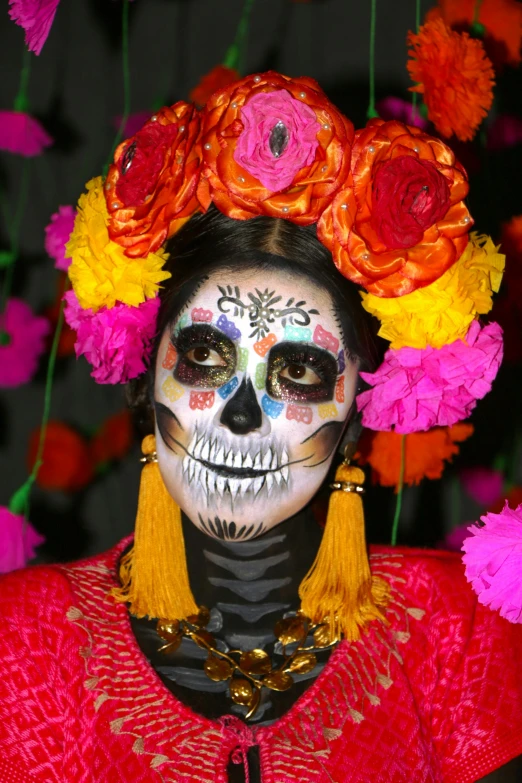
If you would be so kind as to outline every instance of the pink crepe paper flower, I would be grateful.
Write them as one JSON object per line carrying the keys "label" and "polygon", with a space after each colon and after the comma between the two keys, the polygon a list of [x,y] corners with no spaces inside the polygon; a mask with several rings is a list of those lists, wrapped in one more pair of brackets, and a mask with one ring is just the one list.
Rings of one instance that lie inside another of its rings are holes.
{"label": "pink crepe paper flower", "polygon": [[[124,139],[130,138],[136,134],[150,118],[153,113],[151,110],[137,112],[129,115],[126,122],[122,133]],[[118,115],[113,118],[113,125],[115,130],[119,130],[122,119],[122,115]]]}
{"label": "pink crepe paper flower", "polygon": [[13,513],[6,507],[0,505],[0,573],[6,573],[24,567],[35,555],[35,548],[46,540],[21,516]]}
{"label": "pink crepe paper flower", "polygon": [[68,241],[74,227],[76,211],[72,206],[59,206],[58,211],[51,216],[51,222],[45,227],[45,248],[47,253],[55,262],[55,267],[60,270],[66,272],[68,269],[72,259],[65,257],[65,245]]}
{"label": "pink crepe paper flower", "polygon": [[513,115],[505,114],[499,114],[488,128],[487,135],[487,147],[492,150],[512,147],[522,143],[522,119]]}
{"label": "pink crepe paper flower", "polygon": [[468,417],[479,399],[489,392],[502,360],[502,329],[498,324],[492,323],[481,329],[479,322],[475,320],[470,327],[465,340],[457,340],[438,349],[429,346],[424,349],[404,347],[397,350],[388,349],[382,363],[375,373],[361,373],[361,377],[374,388],[357,396],[358,410],[363,412],[362,425],[378,431],[394,430],[402,434],[428,430],[435,426],[450,426]]}
{"label": "pink crepe paper flower", "polygon": [[36,371],[39,359],[45,349],[45,339],[50,330],[50,323],[48,319],[40,316],[35,316],[27,303],[17,298],[10,298],[7,303],[5,311],[0,317],[0,387],[16,387],[29,381]]}
{"label": "pink crepe paper flower", "polygon": [[53,144],[54,140],[47,133],[39,121],[26,113],[8,110],[0,111],[0,149],[27,157],[33,157],[42,154],[43,150]]}
{"label": "pink crepe paper flower", "polygon": [[465,571],[465,576],[478,596],[478,602],[500,612],[501,616],[513,623],[522,623],[522,504],[515,509],[511,509],[507,502],[500,514],[488,513],[480,518],[484,526],[471,526],[468,530],[472,535],[466,538],[463,544]]}
{"label": "pink crepe paper flower", "polygon": [[25,33],[25,42],[29,50],[39,55],[50,31],[59,2],[59,0],[10,0],[10,6],[9,15],[12,20],[24,29]]}
{"label": "pink crepe paper flower", "polygon": [[[266,189],[276,192],[283,190],[290,186],[299,171],[314,162],[318,144],[317,135],[320,125],[313,110],[304,103],[296,99],[285,89],[255,94],[241,110],[241,118],[245,128],[238,139],[233,159],[248,172],[259,180]],[[270,148],[270,141],[275,126],[281,122],[281,132],[287,134],[286,145],[277,157]]]}
{"label": "pink crepe paper flower", "polygon": [[408,125],[412,125],[424,130],[428,129],[429,123],[420,113],[417,106],[414,116],[412,102],[398,97],[390,96],[383,99],[377,103],[376,108],[380,117],[385,120],[398,120]]}
{"label": "pink crepe paper flower", "polygon": [[159,298],[149,299],[135,307],[117,303],[112,309],[102,308],[95,313],[90,309],[84,309],[80,307],[74,291],[70,291],[65,294],[66,306],[64,311],[66,323],[78,333],[75,345],[76,356],[84,355],[93,368],[91,375],[98,383],[107,384],[123,383],[138,376],[147,369],[147,360],[156,328],[156,318],[160,303]]}
{"label": "pink crepe paper flower", "polygon": [[477,466],[479,467],[466,468],[460,472],[460,478],[464,489],[470,497],[482,506],[489,507],[499,499],[502,493],[504,478],[501,472],[487,467]]}

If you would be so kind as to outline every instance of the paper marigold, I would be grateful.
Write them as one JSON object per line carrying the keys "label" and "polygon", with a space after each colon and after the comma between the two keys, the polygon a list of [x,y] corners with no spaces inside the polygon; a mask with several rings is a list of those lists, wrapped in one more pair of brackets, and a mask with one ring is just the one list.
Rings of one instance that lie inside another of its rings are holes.
{"label": "paper marigold", "polygon": [[417,128],[392,120],[373,119],[356,135],[352,153],[351,171],[353,179],[335,197],[323,214],[318,226],[319,239],[332,251],[335,264],[344,275],[377,296],[394,297],[407,294],[436,280],[459,258],[466,246],[472,221],[463,200],[469,191],[466,174],[447,145]]}
{"label": "paper marigold", "polygon": [[74,229],[66,248],[66,256],[72,259],[68,274],[81,307],[91,309],[95,312],[102,306],[112,308],[117,301],[128,305],[137,306],[147,299],[155,297],[161,282],[170,277],[170,273],[161,269],[168,255],[164,251],[152,252],[143,258],[133,259],[126,257],[123,247],[110,240],[107,227],[108,217],[101,177],[96,177],[87,184],[87,192],[80,197]]}
{"label": "paper marigold", "polygon": [[308,225],[317,221],[322,211],[349,175],[350,154],[354,133],[352,124],[330,102],[314,80],[307,78],[290,79],[273,71],[248,77],[214,94],[206,105],[203,115],[201,139],[204,167],[197,194],[204,211],[213,202],[225,214],[234,219],[247,219],[257,215],[285,218],[301,225]]}
{"label": "paper marigold", "polygon": [[170,107],[164,107],[151,117],[137,133],[118,147],[104,185],[109,218],[109,237],[124,248],[127,256],[137,258],[157,250],[200,208],[195,196],[196,186],[200,171],[200,148],[196,144],[200,128],[200,115],[192,104],[181,101]]}
{"label": "paper marigold", "polygon": [[[95,474],[87,440],[68,425],[59,421],[50,421],[46,429],[42,460],[42,464],[38,472],[37,482],[43,489],[73,492],[82,489],[89,484]],[[37,429],[32,434],[29,441],[27,458],[28,468],[32,469],[36,458],[41,429]]]}
{"label": "paper marigold", "polygon": [[421,93],[428,110],[428,118],[441,134],[449,138],[454,134],[462,141],[468,141],[472,139],[481,122],[491,107],[493,99],[494,73],[492,63],[486,55],[482,42],[466,33],[459,33],[452,30],[440,19],[435,19],[422,26],[417,34],[409,32],[408,39],[410,60],[407,65],[412,80],[417,83],[410,91]]}
{"label": "paper marigold", "polygon": [[391,342],[391,348],[396,349],[406,346],[423,349],[428,345],[439,348],[458,339],[464,338],[472,321],[479,315],[489,312],[492,306],[492,293],[499,290],[505,263],[505,256],[499,252],[490,237],[473,232],[463,255],[436,281],[407,295],[394,298],[384,298],[362,293],[363,307],[381,321],[380,336]]}
{"label": "paper marigold", "polygon": [[[438,427],[426,432],[406,434],[404,484],[415,485],[425,478],[436,479],[441,477],[446,462],[459,453],[458,443],[465,441],[473,434],[473,425],[461,422],[450,427]],[[394,432],[372,432],[368,430],[363,433],[359,446],[357,459],[360,464],[369,464],[372,469],[372,480],[383,486],[398,487],[401,462],[402,436]]]}
{"label": "paper marigold", "polygon": [[[484,26],[486,45],[495,63],[506,63],[517,66],[521,60],[522,22],[522,4],[517,0],[481,0],[480,4],[478,21]],[[428,12],[426,19],[431,20],[440,16],[451,27],[460,28],[465,25],[469,26],[474,22],[477,5],[477,0],[438,0],[438,6]]]}

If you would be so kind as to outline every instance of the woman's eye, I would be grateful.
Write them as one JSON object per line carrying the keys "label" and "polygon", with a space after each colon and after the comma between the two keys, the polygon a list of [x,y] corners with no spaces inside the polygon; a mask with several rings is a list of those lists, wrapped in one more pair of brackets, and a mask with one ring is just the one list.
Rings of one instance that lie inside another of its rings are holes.
{"label": "woman's eye", "polygon": [[299,364],[289,364],[280,373],[281,377],[286,378],[297,383],[304,385],[317,385],[322,383],[322,379],[310,368],[305,365]]}
{"label": "woman's eye", "polygon": [[201,346],[189,350],[185,355],[188,360],[197,365],[212,367],[219,367],[226,366],[226,362],[219,353],[215,350],[205,346]]}

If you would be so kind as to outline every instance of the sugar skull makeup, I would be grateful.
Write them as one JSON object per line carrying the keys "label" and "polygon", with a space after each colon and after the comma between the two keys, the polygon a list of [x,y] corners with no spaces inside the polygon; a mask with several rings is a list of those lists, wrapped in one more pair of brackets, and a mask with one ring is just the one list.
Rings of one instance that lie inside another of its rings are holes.
{"label": "sugar skull makeup", "polygon": [[160,471],[171,495],[196,525],[209,535],[241,541],[262,534],[299,510],[313,497],[326,475],[355,396],[357,365],[349,359],[330,296],[309,281],[276,271],[264,274],[263,286],[259,288],[259,275],[252,271],[234,275],[234,286],[225,272],[212,275],[162,336],[156,364],[155,385],[156,438]]}

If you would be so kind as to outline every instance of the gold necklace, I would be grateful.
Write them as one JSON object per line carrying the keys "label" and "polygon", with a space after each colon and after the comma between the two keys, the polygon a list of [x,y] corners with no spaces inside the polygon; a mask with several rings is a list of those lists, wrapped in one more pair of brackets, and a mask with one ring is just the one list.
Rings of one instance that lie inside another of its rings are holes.
{"label": "gold necklace", "polygon": [[[316,649],[326,649],[336,644],[340,639],[332,638],[328,620],[315,624],[299,610],[293,616],[281,619],[276,624],[274,630],[275,637],[282,643],[284,661],[275,668],[269,655],[262,648],[247,651],[231,650],[226,653],[218,650],[214,636],[206,628],[210,618],[210,611],[202,605],[196,615],[189,616],[186,620],[158,620],[156,631],[165,643],[158,650],[166,654],[173,652],[179,647],[183,638],[189,638],[209,654],[203,665],[203,670],[210,679],[216,682],[230,680],[230,696],[233,702],[247,708],[245,719],[252,718],[260,704],[262,688],[277,691],[287,691],[294,683],[293,674],[304,674],[309,672],[317,665]],[[313,646],[305,647],[305,642],[310,633],[315,641]]]}

